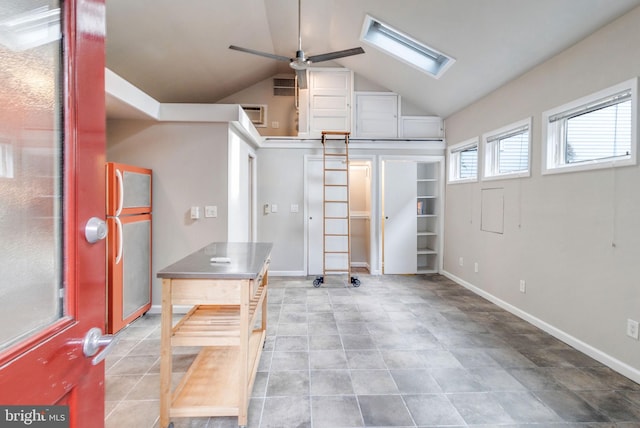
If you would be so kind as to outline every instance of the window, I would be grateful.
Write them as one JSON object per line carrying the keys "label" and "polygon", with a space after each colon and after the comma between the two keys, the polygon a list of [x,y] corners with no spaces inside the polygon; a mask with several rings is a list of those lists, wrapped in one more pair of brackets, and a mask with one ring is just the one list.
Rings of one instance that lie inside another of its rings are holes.
{"label": "window", "polygon": [[434,49],[429,47],[405,34],[367,15],[364,22],[360,39],[378,49],[401,60],[418,69],[436,78],[440,77],[456,60]]}
{"label": "window", "polygon": [[543,145],[543,174],[635,164],[636,158],[637,78],[623,83],[543,113],[544,134],[547,142]]}
{"label": "window", "polygon": [[483,135],[484,153],[485,164],[483,177],[484,179],[520,177],[530,176],[530,139],[531,119],[529,118],[493,131]]}
{"label": "window", "polygon": [[8,139],[0,138],[0,178],[14,178],[13,163],[13,147]]}
{"label": "window", "polygon": [[476,138],[452,146],[448,148],[449,163],[449,182],[470,182],[477,181],[478,163],[478,139]]}

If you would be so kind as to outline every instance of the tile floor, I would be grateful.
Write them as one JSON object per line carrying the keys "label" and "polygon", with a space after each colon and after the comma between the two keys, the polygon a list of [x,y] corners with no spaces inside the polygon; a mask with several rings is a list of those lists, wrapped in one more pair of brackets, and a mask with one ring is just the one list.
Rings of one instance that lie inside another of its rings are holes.
{"label": "tile floor", "polygon": [[[329,278],[321,288],[314,288],[308,278],[270,278],[268,337],[250,402],[249,427],[303,428],[382,427],[640,427],[640,386],[442,276],[359,276],[363,284],[358,288],[346,287],[339,278]],[[106,401],[106,428],[159,428],[159,315],[146,315],[124,330],[122,339],[107,360]],[[237,427],[237,418],[175,418],[175,427]],[[174,357],[174,372],[185,372],[198,348],[181,348]]]}

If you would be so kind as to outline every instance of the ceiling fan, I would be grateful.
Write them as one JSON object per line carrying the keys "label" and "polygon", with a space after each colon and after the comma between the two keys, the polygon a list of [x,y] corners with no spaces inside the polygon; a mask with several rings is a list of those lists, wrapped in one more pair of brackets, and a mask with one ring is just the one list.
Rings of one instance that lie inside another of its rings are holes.
{"label": "ceiling fan", "polygon": [[302,49],[301,26],[301,0],[298,0],[298,49],[294,58],[278,55],[232,45],[229,46],[230,49],[248,53],[282,61],[289,62],[289,66],[295,70],[298,82],[298,86],[301,90],[307,88],[306,70],[311,64],[361,54],[366,52],[360,47],[326,53],[307,57]]}

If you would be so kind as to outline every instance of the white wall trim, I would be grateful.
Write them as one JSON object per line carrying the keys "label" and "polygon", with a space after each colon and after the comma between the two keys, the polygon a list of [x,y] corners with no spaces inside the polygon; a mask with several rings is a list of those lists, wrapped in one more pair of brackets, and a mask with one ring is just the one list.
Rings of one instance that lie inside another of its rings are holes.
{"label": "white wall trim", "polygon": [[276,271],[270,270],[269,272],[269,276],[272,277],[292,277],[294,276],[307,277],[307,275],[306,270],[294,271]]}
{"label": "white wall trim", "polygon": [[627,377],[635,382],[640,383],[640,371],[629,365],[582,341],[552,325],[528,313],[493,295],[454,275],[442,269],[441,273],[445,276],[480,296],[490,301],[505,310],[537,327],[558,339],[591,357],[619,373]]}

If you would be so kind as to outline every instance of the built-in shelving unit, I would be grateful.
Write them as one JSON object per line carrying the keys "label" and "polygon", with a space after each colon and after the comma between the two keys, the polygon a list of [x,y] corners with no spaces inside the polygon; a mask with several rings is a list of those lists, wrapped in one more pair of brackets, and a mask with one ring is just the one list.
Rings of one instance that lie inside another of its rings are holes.
{"label": "built-in shelving unit", "polygon": [[435,162],[418,162],[417,165],[417,239],[417,273],[433,273],[438,271],[439,257],[439,215],[440,194],[438,190],[440,185],[439,178],[439,163]]}

